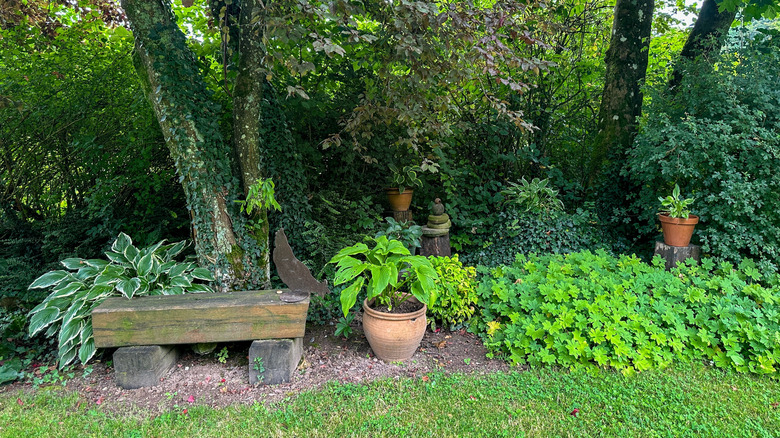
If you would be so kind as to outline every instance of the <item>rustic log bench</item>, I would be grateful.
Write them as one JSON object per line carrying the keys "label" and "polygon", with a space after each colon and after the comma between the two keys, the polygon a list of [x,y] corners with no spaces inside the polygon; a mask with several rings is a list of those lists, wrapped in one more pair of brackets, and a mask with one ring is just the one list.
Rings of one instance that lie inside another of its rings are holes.
{"label": "rustic log bench", "polygon": [[283,291],[266,290],[227,293],[199,294],[142,297],[129,300],[122,298],[109,298],[91,312],[95,346],[99,348],[119,347],[113,355],[113,362],[118,385],[128,390],[158,384],[161,378],[175,363],[178,356],[176,345],[187,344],[245,341],[253,341],[249,351],[249,369],[250,383],[277,384],[289,381],[302,356],[302,342],[309,303],[308,298],[292,303],[279,300]]}

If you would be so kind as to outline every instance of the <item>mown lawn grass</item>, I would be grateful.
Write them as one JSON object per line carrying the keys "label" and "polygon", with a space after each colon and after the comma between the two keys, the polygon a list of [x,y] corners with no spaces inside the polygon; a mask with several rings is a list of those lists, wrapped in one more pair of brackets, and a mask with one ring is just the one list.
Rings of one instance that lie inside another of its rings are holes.
{"label": "mown lawn grass", "polygon": [[[382,380],[364,385],[334,384],[267,407],[262,404],[217,409],[201,406],[187,406],[187,413],[177,410],[154,416],[141,414],[121,415],[105,412],[99,407],[77,407],[78,395],[52,388],[42,388],[32,394],[5,394],[0,397],[0,435],[9,437],[92,436],[208,436],[219,437],[252,436],[342,437],[349,436],[517,437],[528,436],[718,436],[780,436],[780,393],[780,382],[769,378],[734,374],[694,364],[626,377],[613,372],[575,373],[546,369],[479,376],[431,374],[424,379]],[[577,416],[570,414],[575,408],[580,410]]]}

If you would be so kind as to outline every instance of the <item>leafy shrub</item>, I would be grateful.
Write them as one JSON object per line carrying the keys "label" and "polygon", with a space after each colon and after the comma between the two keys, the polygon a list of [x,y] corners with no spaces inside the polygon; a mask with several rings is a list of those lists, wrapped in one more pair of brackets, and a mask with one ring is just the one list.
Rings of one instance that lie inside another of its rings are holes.
{"label": "leafy shrub", "polygon": [[543,179],[533,178],[530,184],[525,178],[521,178],[520,183],[509,182],[509,187],[501,192],[505,197],[505,204],[513,204],[527,212],[538,214],[549,214],[550,212],[563,210],[563,203],[558,197],[558,190],[548,187],[549,179]]}
{"label": "leafy shrub", "polygon": [[178,263],[173,259],[187,247],[184,241],[173,244],[164,244],[164,241],[140,250],[134,246],[129,236],[121,232],[106,254],[109,260],[69,258],[60,262],[67,270],[51,271],[39,277],[30,285],[30,289],[41,289],[52,288],[52,293],[29,313],[29,335],[33,336],[48,327],[45,334],[48,338],[58,333],[58,358],[60,369],[77,358],[84,364],[95,354],[95,348],[92,333],[91,311],[107,298],[113,296],[122,296],[129,299],[135,296],[152,295],[171,295],[192,292],[212,292],[208,286],[194,283],[195,280],[213,281],[211,272],[192,263]]}
{"label": "leafy shrub", "polygon": [[714,68],[707,62],[692,66],[676,97],[671,97],[662,93],[654,97],[642,130],[630,152],[623,174],[633,179],[638,190],[630,194],[631,212],[638,215],[637,229],[647,240],[657,237],[656,201],[660,195],[667,195],[676,181],[696,198],[696,213],[701,219],[694,238],[701,243],[703,252],[737,263],[743,258],[755,259],[763,272],[775,272],[780,253],[780,172],[780,90],[776,81],[780,73],[780,50],[775,44],[753,43],[737,53],[723,55]]}
{"label": "leafy shrub", "polygon": [[428,314],[431,318],[431,325],[438,323],[447,326],[452,326],[468,320],[474,313],[476,309],[477,298],[476,287],[477,289],[476,272],[475,267],[465,266],[458,259],[458,254],[451,257],[430,257],[431,262],[439,277],[437,284],[437,301],[428,307]]}
{"label": "leafy shrub", "polygon": [[398,222],[392,217],[388,217],[384,219],[387,221],[388,225],[385,229],[379,231],[375,237],[386,236],[390,239],[400,241],[413,255],[416,248],[421,247],[422,227],[410,221]]}
{"label": "leafy shrub", "polygon": [[650,266],[634,256],[613,257],[602,250],[593,253],[587,251],[563,255],[519,255],[514,265],[495,268],[483,280],[478,290],[482,312],[473,328],[484,337],[486,346],[492,351],[506,354],[513,363],[549,364],[572,368],[587,367],[612,367],[626,374],[669,365],[674,360],[710,359],[719,367],[754,373],[777,373],[776,365],[780,359],[780,289],[775,278],[770,288],[757,284],[761,277],[754,263],[746,260],[736,268],[726,261],[718,264],[706,259],[701,265],[680,265],[670,271],[664,271],[664,261],[657,257]]}
{"label": "leafy shrub", "polygon": [[463,263],[493,267],[514,262],[516,254],[543,253],[562,253],[573,252],[589,248],[611,248],[611,239],[602,232],[594,216],[591,212],[578,209],[576,213],[553,212],[546,216],[542,216],[511,209],[498,214],[498,223],[486,234],[484,247],[462,255]]}

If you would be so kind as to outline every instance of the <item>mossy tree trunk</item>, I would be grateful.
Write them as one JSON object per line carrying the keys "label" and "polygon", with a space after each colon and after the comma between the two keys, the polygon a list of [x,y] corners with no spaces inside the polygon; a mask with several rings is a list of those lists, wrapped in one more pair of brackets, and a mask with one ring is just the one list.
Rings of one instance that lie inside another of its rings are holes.
{"label": "mossy tree trunk", "polygon": [[646,74],[654,4],[654,0],[617,0],[615,7],[610,45],[605,58],[606,69],[605,82],[599,113],[599,131],[595,141],[590,164],[590,176],[591,182],[598,175],[609,153],[616,150],[624,151],[632,144],[637,132],[637,120],[641,113],[643,96],[641,90]]}
{"label": "mossy tree trunk", "polygon": [[[219,107],[211,99],[205,83],[200,74],[195,57],[186,44],[186,38],[177,25],[169,3],[165,0],[122,0],[122,5],[131,24],[135,39],[137,69],[161,127],[171,154],[175,162],[191,213],[193,234],[200,264],[213,270],[221,291],[248,288],[267,287],[269,280],[268,261],[268,233],[257,232],[251,236],[246,225],[247,219],[240,214],[234,201],[240,198],[244,192],[242,185],[250,184],[260,177],[258,137],[251,132],[257,129],[260,102],[251,89],[255,87],[254,93],[261,93],[262,82],[248,85],[249,89],[242,93],[250,101],[236,109],[237,118],[247,122],[236,126],[248,128],[247,134],[238,128],[234,135],[237,139],[250,139],[242,143],[237,151],[243,175],[234,175],[231,167],[232,145],[225,142],[218,127]],[[255,161],[255,165],[243,163],[251,159]]]}

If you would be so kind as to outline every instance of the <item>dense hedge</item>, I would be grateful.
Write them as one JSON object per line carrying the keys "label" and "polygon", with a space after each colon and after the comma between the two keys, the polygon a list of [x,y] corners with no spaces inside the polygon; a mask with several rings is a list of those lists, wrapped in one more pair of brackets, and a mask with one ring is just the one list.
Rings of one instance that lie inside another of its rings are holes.
{"label": "dense hedge", "polygon": [[563,255],[519,255],[513,265],[494,268],[483,279],[478,290],[481,313],[471,328],[480,333],[492,354],[505,354],[512,363],[550,364],[573,368],[588,367],[612,367],[626,374],[666,366],[676,360],[708,359],[721,368],[732,368],[740,372],[776,374],[776,366],[780,358],[780,288],[774,278],[767,287],[758,283],[761,277],[754,264],[748,260],[736,267],[727,262],[716,265],[707,259],[700,265],[681,266],[666,272],[660,257],[648,265],[634,256],[612,257],[602,250],[594,253],[587,251]]}
{"label": "dense hedge", "polygon": [[483,248],[475,248],[460,256],[465,264],[493,267],[514,263],[516,254],[545,253],[565,253],[589,249],[605,248],[611,251],[616,244],[601,228],[594,214],[579,208],[575,213],[553,212],[543,216],[511,208],[498,214],[498,222],[485,233]]}

